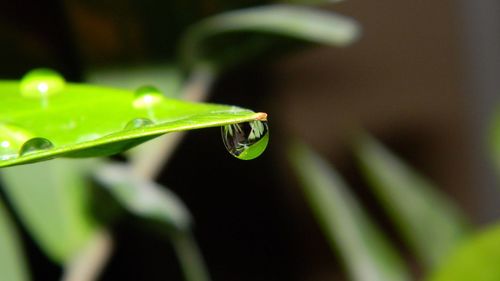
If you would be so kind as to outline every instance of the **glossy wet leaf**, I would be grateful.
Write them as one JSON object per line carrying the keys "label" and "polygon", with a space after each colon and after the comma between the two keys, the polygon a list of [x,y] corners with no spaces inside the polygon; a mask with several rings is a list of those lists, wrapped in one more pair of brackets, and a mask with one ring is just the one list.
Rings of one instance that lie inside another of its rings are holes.
{"label": "glossy wet leaf", "polygon": [[[185,36],[181,42],[181,50],[184,62],[188,65],[192,65],[197,62],[205,60],[205,50],[208,46],[208,39],[224,34],[242,32],[257,32],[289,37],[316,43],[340,46],[348,45],[357,39],[360,33],[360,27],[355,21],[349,18],[335,13],[308,7],[282,4],[248,8],[222,13],[203,20],[188,29]],[[221,48],[220,52],[228,52],[236,46],[229,46],[225,48]],[[237,49],[240,54],[248,43]]]}
{"label": "glossy wet leaf", "polygon": [[45,253],[55,261],[61,263],[67,262],[84,246],[97,228],[97,224],[94,220],[90,208],[90,187],[87,182],[89,168],[94,165],[94,160],[55,159],[51,161],[7,168],[1,170],[0,175],[4,189],[13,205],[22,222]]}
{"label": "glossy wet leaf", "polygon": [[129,166],[117,164],[106,164],[97,169],[94,174],[96,179],[126,210],[135,215],[141,217],[159,221],[165,224],[171,229],[182,232],[189,229],[191,222],[191,216],[183,203],[177,196],[167,189],[155,183],[136,176]]}
{"label": "glossy wet leaf", "polygon": [[289,154],[292,165],[302,184],[307,199],[323,231],[333,248],[338,249],[341,256],[352,279],[358,281],[365,281],[378,280],[382,281],[401,280],[411,280],[408,272],[402,260],[376,227],[357,201],[350,192],[348,187],[334,170],[322,159],[317,154],[301,143],[295,143],[290,147]]}
{"label": "glossy wet leaf", "polygon": [[471,280],[478,281],[495,281],[500,280],[500,268],[499,264],[500,258],[500,226],[496,225],[488,228],[472,236],[461,244],[446,260],[436,271],[431,274],[427,280],[434,281],[467,281]]}
{"label": "glossy wet leaf", "polygon": [[418,257],[426,266],[431,267],[437,265],[468,233],[468,226],[463,215],[445,195],[439,192],[436,186],[404,163],[375,140],[367,135],[363,135],[358,140],[356,147],[356,153],[363,171],[376,194],[402,234]]}
{"label": "glossy wet leaf", "polygon": [[[57,157],[90,157],[116,154],[165,133],[210,127],[214,127],[266,118],[264,114],[232,106],[183,102],[155,94],[138,95],[132,91],[78,84],[67,84],[60,92],[46,96],[22,95],[19,82],[12,81],[0,81],[0,99],[2,103],[2,109],[0,113],[0,167],[15,165],[45,160]],[[24,143],[33,138],[45,138],[53,144],[52,148],[44,149],[18,157],[18,153]],[[150,119],[153,124],[137,128],[126,128],[128,123],[138,118]]]}
{"label": "glossy wet leaf", "polygon": [[29,279],[27,267],[23,251],[19,237],[20,237],[3,204],[0,200],[0,275],[2,280],[17,281],[28,281]]}

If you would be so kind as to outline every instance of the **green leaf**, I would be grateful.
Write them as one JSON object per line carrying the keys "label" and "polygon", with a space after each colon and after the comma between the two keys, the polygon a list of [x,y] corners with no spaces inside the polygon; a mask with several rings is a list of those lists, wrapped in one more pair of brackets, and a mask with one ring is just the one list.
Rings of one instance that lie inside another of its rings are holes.
{"label": "green leaf", "polygon": [[94,164],[95,160],[84,160],[58,159],[52,161],[2,169],[1,174],[4,188],[17,213],[31,234],[48,256],[57,262],[64,263],[73,257],[78,251],[84,247],[93,234],[97,227],[90,210],[90,187],[86,182],[87,172]]}
{"label": "green leaf", "polygon": [[305,194],[313,211],[332,247],[338,249],[345,262],[348,271],[352,279],[360,281],[377,280],[383,281],[398,280],[410,280],[409,274],[401,259],[395,251],[375,226],[339,176],[327,163],[311,150],[304,145],[296,142],[290,149],[289,153],[291,162],[302,183]]}
{"label": "green leaf", "polygon": [[[232,106],[209,104],[193,103],[167,98],[150,86],[142,88],[136,93],[131,91],[77,84],[59,85],[54,92],[44,90],[52,84],[41,81],[37,84],[40,88],[27,87],[23,83],[0,81],[0,100],[2,100],[2,110],[0,114],[0,167],[15,165],[45,160],[57,157],[90,157],[116,154],[165,133],[225,125],[255,120],[263,120],[267,116],[263,114]],[[25,155],[18,156],[23,146],[30,138],[39,138],[25,147]]]}
{"label": "green leaf", "polygon": [[126,210],[135,215],[141,217],[159,221],[167,225],[170,229],[181,232],[187,231],[191,223],[191,216],[182,202],[177,196],[167,189],[153,182],[141,178],[135,175],[130,166],[118,164],[107,163],[95,171],[94,175],[96,179]]}
{"label": "green leaf", "polygon": [[471,280],[478,281],[496,281],[500,280],[500,268],[499,264],[500,258],[500,225],[496,225],[478,233],[463,242],[446,260],[436,271],[431,274],[427,280],[434,281],[467,281]]}
{"label": "green leaf", "polygon": [[[284,36],[316,43],[340,46],[348,45],[357,39],[360,33],[359,25],[353,20],[335,13],[306,7],[283,4],[249,8],[222,13],[208,18],[199,22],[186,31],[180,45],[183,59],[186,65],[191,66],[197,62],[205,60],[204,51],[207,47],[207,40],[217,35],[239,32],[258,32]],[[218,52],[226,52],[235,46],[229,46]]]}
{"label": "green leaf", "polygon": [[21,243],[18,239],[19,235],[16,230],[14,225],[10,219],[8,214],[1,201],[0,202],[0,271],[2,280],[17,281],[24,281],[29,280],[28,272],[21,245]]}
{"label": "green leaf", "polygon": [[363,171],[370,183],[376,194],[402,234],[418,257],[426,266],[431,267],[437,265],[468,233],[467,223],[463,215],[447,197],[439,192],[437,187],[405,164],[372,138],[366,135],[361,137],[356,144],[356,153]]}

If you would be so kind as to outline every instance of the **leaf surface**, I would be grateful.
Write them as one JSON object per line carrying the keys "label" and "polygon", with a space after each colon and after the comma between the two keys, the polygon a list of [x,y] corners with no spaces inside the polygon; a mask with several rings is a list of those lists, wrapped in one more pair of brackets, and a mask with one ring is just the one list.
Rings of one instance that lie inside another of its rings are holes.
{"label": "leaf surface", "polygon": [[[0,99],[2,103],[2,110],[0,114],[0,167],[16,165],[45,160],[57,157],[86,157],[105,156],[115,154],[166,133],[218,126],[256,120],[266,120],[266,114],[259,113],[233,106],[187,102],[168,98],[148,87],[144,88],[138,92],[80,84],[66,83],[59,93],[46,96],[40,95],[28,96],[22,94],[20,83],[12,81],[0,81]],[[30,152],[20,156],[24,143],[33,138],[42,138],[50,141],[53,146],[46,145],[39,149],[24,149]]]}

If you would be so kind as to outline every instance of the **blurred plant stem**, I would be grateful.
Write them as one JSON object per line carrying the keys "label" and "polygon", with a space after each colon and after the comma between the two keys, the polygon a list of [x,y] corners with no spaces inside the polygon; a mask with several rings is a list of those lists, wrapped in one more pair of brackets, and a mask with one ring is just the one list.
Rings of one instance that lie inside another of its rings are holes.
{"label": "blurred plant stem", "polygon": [[209,281],[210,278],[205,265],[199,249],[191,233],[182,233],[175,235],[171,235],[171,241],[174,247],[178,257],[182,270],[187,281]]}
{"label": "blurred plant stem", "polygon": [[108,231],[106,230],[102,230],[97,232],[90,240],[87,246],[66,265],[64,273],[61,279],[63,281],[88,281],[97,280],[99,275],[110,256],[113,249],[113,240]]}

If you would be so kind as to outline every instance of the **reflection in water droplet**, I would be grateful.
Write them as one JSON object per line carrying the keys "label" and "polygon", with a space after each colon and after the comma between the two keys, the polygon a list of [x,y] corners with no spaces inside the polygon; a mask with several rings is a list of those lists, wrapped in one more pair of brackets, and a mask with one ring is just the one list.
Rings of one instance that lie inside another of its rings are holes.
{"label": "reflection in water droplet", "polygon": [[81,135],[76,141],[76,143],[80,143],[93,141],[98,139],[102,137],[103,137],[103,135],[95,133],[89,133],[91,134]]}
{"label": "reflection in water droplet", "polygon": [[38,151],[50,149],[54,147],[54,146],[50,140],[44,138],[38,137],[29,140],[23,144],[20,150],[19,154],[22,156],[32,153],[38,152]]}
{"label": "reflection in water droplet", "polygon": [[136,108],[149,108],[158,103],[164,98],[164,95],[156,88],[152,86],[143,86],[138,89],[137,89],[135,93],[135,97],[133,101],[133,106]]}
{"label": "reflection in water droplet", "polygon": [[42,105],[47,103],[47,97],[51,96],[60,92],[64,89],[65,85],[65,80],[60,74],[53,70],[44,68],[38,68],[30,71],[24,75],[20,83],[21,94],[26,97],[37,98],[42,98]]}
{"label": "reflection in water droplet", "polygon": [[262,154],[266,148],[269,140],[269,131],[267,121],[254,121],[243,123],[227,125],[222,128],[222,138],[225,146],[229,153],[238,158],[244,160],[250,160],[255,158]]}
{"label": "reflection in water droplet", "polygon": [[144,118],[134,118],[133,120],[129,121],[126,125],[124,129],[127,130],[137,129],[146,126],[153,124],[153,123],[150,119]]}
{"label": "reflection in water droplet", "polygon": [[0,123],[0,161],[12,159],[18,157],[18,152],[23,144],[29,139],[33,137],[33,134],[22,128],[11,124]]}

